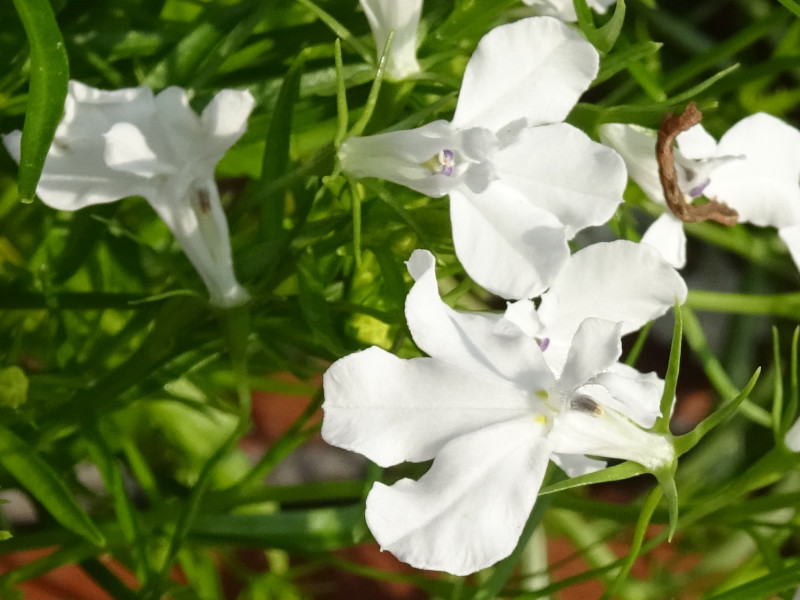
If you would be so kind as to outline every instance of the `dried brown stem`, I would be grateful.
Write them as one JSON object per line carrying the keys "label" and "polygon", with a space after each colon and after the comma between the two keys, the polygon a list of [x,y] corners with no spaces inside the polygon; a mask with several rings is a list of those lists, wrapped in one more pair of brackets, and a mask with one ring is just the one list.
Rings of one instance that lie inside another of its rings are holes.
{"label": "dried brown stem", "polygon": [[738,212],[722,202],[712,199],[708,203],[696,206],[689,204],[679,186],[677,173],[675,168],[673,146],[675,140],[680,133],[687,130],[702,120],[702,113],[697,107],[695,103],[691,101],[682,114],[676,116],[670,112],[663,118],[658,132],[656,148],[656,157],[659,168],[659,175],[667,204],[670,210],[680,219],[685,222],[697,222],[712,220],[727,226],[732,226],[736,224],[738,219]]}

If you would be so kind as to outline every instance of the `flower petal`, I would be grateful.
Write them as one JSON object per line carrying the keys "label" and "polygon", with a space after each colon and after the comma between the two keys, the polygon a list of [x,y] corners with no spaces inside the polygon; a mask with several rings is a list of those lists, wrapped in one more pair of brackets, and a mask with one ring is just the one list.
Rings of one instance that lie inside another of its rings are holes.
{"label": "flower petal", "polygon": [[556,452],[582,454],[635,461],[651,471],[672,462],[675,456],[673,447],[665,437],[645,431],[613,410],[606,410],[599,407],[599,412],[591,414],[576,410],[568,410],[555,418],[555,423],[548,436]]}
{"label": "flower petal", "polygon": [[498,328],[498,321],[504,320],[504,316],[487,313],[471,313],[454,310],[445,304],[439,296],[433,255],[428,251],[416,250],[407,263],[409,271],[416,282],[409,293],[406,302],[406,317],[415,343],[429,355],[454,365],[488,375],[508,379],[524,389],[531,389],[534,385],[546,390],[550,387],[553,377],[545,362],[538,344],[509,321],[506,328]]}
{"label": "flower petal", "polygon": [[597,318],[588,318],[581,323],[573,339],[564,368],[557,383],[557,388],[563,393],[570,393],[612,366],[621,354],[621,324]]}
{"label": "flower petal", "polygon": [[516,121],[525,120],[531,125],[560,122],[564,119],[597,74],[599,60],[597,51],[579,34],[560,21],[550,17],[533,17],[494,28],[481,40],[467,65],[453,122],[456,128],[480,126],[496,132]]}
{"label": "flower petal", "polygon": [[599,133],[601,141],[617,151],[623,158],[629,175],[649,198],[655,202],[665,204],[662,186],[659,177],[658,164],[655,156],[656,132],[639,126],[616,123],[608,123],[600,126]]}
{"label": "flower petal", "polygon": [[615,363],[605,372],[599,374],[592,379],[592,383],[602,386],[608,393],[609,399],[600,399],[604,405],[615,410],[631,419],[643,427],[651,428],[660,414],[660,403],[665,383],[654,372],[642,373],[635,369],[622,363]]}
{"label": "flower petal", "polygon": [[743,155],[745,159],[730,162],[719,167],[711,174],[711,181],[705,191],[705,195],[727,203],[738,211],[740,221],[750,222],[760,226],[772,226],[780,228],[800,222],[800,136],[800,131],[778,119],[764,113],[757,113],[741,120],[721,138],[717,152],[722,155]]}
{"label": "flower petal", "polygon": [[538,313],[545,328],[544,334],[556,341],[570,340],[582,321],[590,316],[622,323],[622,335],[636,330],[649,321],[665,313],[677,301],[683,304],[687,295],[686,285],[681,276],[651,247],[624,240],[593,244],[575,253],[556,281],[542,297]]}
{"label": "flower petal", "polygon": [[421,70],[416,58],[417,30],[420,20],[422,5],[422,0],[404,0],[399,2],[395,0],[359,0],[367,18],[374,37],[378,56],[382,53],[390,32],[394,31],[393,42],[387,59],[386,74],[390,80],[401,80]]}
{"label": "flower petal", "polygon": [[518,191],[530,202],[556,216],[565,227],[567,238],[571,239],[576,232],[589,226],[600,225],[609,220],[622,200],[627,178],[624,161],[614,150],[593,141],[582,131],[566,123],[530,128],[523,131],[516,141],[497,152],[493,159],[498,178],[506,185]]}
{"label": "flower petal", "polygon": [[585,455],[577,454],[553,453],[550,459],[571,478],[595,472],[608,466],[606,462],[586,457]]}
{"label": "flower petal", "polygon": [[548,464],[550,444],[542,435],[542,426],[529,418],[494,425],[456,439],[439,452],[430,470],[418,481],[403,479],[391,486],[375,483],[366,501],[366,520],[381,548],[417,568],[445,571],[457,575],[466,575],[487,567],[509,555],[514,549],[535,501]]}
{"label": "flower petal", "polygon": [[477,194],[465,189],[451,190],[450,195],[450,209],[454,243],[458,257],[471,277],[486,289],[505,298],[514,299],[530,298],[539,295],[555,278],[570,257],[563,226],[552,215],[532,205],[518,193],[495,180],[483,193]]}
{"label": "flower petal", "polygon": [[502,379],[483,376],[433,358],[400,359],[376,346],[337,360],[325,374],[323,380],[325,395],[322,434],[327,443],[360,453],[382,466],[390,466],[405,461],[423,461],[434,457],[445,444],[457,437],[495,423],[530,415],[538,404],[529,390],[523,390]]}
{"label": "flower petal", "polygon": [[104,135],[105,144],[104,159],[106,164],[112,169],[147,179],[162,175],[171,175],[177,172],[176,166],[165,161],[151,148],[145,135],[135,124],[125,122],[121,122],[113,125]]}
{"label": "flower petal", "polygon": [[248,119],[255,105],[255,100],[250,92],[245,90],[224,89],[217,93],[203,111],[200,118],[203,130],[204,147],[203,152],[207,159],[213,161],[214,166],[234,143],[243,135],[247,127]]}
{"label": "flower petal", "polygon": [[[137,119],[148,118],[152,115],[152,91],[144,87],[109,91],[92,88],[75,81],[70,81],[62,118],[57,128],[54,140],[48,153],[37,189],[37,193],[44,203],[53,208],[61,210],[77,210],[86,206],[112,202],[127,196],[142,194],[151,189],[139,179],[110,169],[104,161],[104,133],[115,123],[125,119]],[[12,156],[18,161],[21,132],[13,132],[3,137],[4,144]]]}
{"label": "flower petal", "polygon": [[350,137],[340,146],[339,157],[343,170],[357,177],[377,177],[403,185],[427,195],[442,196],[458,184],[458,179],[434,172],[422,164],[446,149],[455,149],[457,142],[455,132],[448,121],[438,120],[418,128],[410,130],[393,131],[365,137]]}
{"label": "flower petal", "polygon": [[684,267],[686,263],[686,246],[687,240],[683,226],[683,222],[674,215],[671,211],[667,209],[647,230],[641,239],[641,243],[655,248],[664,259],[674,267],[679,269]]}
{"label": "flower petal", "polygon": [[705,129],[702,125],[698,123],[677,136],[676,141],[681,155],[687,159],[696,160],[704,160],[714,157],[717,153],[717,142]]}
{"label": "flower petal", "polygon": [[209,292],[211,303],[217,306],[230,307],[244,303],[249,297],[235,277],[227,220],[221,204],[217,187],[212,176],[202,179],[187,181],[177,177],[168,179],[155,193],[145,197],[172,232],[203,280]]}

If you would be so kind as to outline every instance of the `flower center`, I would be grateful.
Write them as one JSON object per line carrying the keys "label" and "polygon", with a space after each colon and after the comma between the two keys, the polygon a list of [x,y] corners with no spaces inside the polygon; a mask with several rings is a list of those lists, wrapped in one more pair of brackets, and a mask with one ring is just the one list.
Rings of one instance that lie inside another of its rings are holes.
{"label": "flower center", "polygon": [[448,177],[452,176],[455,166],[455,158],[454,151],[450,149],[443,149],[436,155],[421,164],[435,174],[442,174]]}

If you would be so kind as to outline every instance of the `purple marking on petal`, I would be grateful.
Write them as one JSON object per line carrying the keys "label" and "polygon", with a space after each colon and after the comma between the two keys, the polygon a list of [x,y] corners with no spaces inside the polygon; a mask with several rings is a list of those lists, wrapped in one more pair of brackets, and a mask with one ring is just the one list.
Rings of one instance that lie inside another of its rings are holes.
{"label": "purple marking on petal", "polygon": [[445,162],[453,161],[454,157],[454,153],[452,150],[448,149],[444,149],[442,152],[443,158]]}
{"label": "purple marking on petal", "polygon": [[452,175],[453,170],[453,166],[449,165],[443,165],[441,170],[440,173],[446,176],[449,177]]}
{"label": "purple marking on petal", "polygon": [[706,180],[697,186],[691,189],[689,192],[690,197],[695,198],[701,196],[706,187],[710,184],[710,179],[706,179]]}
{"label": "purple marking on petal", "polygon": [[548,337],[544,337],[546,338],[542,338],[539,342],[540,350],[544,351],[548,349],[550,342],[550,338]]}

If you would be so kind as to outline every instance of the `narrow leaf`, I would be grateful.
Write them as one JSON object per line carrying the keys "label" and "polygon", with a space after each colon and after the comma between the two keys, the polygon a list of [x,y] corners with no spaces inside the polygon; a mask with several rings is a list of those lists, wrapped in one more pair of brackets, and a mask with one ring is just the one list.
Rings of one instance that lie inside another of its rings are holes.
{"label": "narrow leaf", "polygon": [[58,124],[61,118],[69,80],[69,65],[64,43],[51,6],[48,0],[12,0],[22,22],[30,47],[30,80],[28,100],[21,140],[18,192],[23,202],[32,200],[51,144]]}
{"label": "narrow leaf", "polygon": [[676,302],[674,309],[674,323],[673,336],[671,344],[670,355],[663,394],[660,403],[660,415],[655,424],[654,430],[661,433],[669,433],[669,423],[676,390],[678,377],[680,366],[683,324],[681,306]]}
{"label": "narrow leaf", "polygon": [[29,494],[38,500],[53,517],[66,528],[80,535],[93,544],[101,547],[105,544],[104,536],[78,504],[66,485],[48,463],[44,461],[32,447],[9,430],[0,425],[0,465],[19,481]]}

